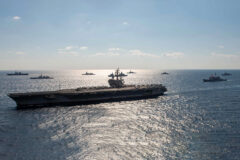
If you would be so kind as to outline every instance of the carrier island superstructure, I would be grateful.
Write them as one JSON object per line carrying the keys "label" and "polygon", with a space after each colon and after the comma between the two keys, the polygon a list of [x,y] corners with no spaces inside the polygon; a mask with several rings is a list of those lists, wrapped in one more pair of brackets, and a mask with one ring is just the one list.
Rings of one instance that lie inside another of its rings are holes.
{"label": "carrier island superstructure", "polygon": [[161,84],[141,85],[125,85],[122,76],[120,76],[120,71],[118,68],[108,81],[110,87],[84,87],[73,89],[66,89],[54,91],[33,92],[21,93],[10,93],[8,96],[12,98],[17,104],[17,109],[32,108],[48,106],[66,106],[73,105],[90,104],[106,102],[114,102],[119,101],[134,100],[150,98],[155,98],[163,94],[167,91],[166,87]]}

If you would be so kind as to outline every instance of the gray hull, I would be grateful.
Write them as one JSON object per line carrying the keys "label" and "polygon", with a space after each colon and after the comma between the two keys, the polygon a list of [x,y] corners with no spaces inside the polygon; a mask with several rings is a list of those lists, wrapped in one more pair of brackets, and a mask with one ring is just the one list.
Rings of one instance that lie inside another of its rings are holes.
{"label": "gray hull", "polygon": [[43,92],[21,93],[14,93],[9,95],[16,103],[18,109],[31,108],[49,106],[60,106],[71,105],[86,104],[90,104],[106,102],[112,102],[117,101],[132,100],[149,98],[153,98],[162,95],[166,92],[166,88],[161,85],[144,85],[140,86],[129,86],[121,88],[98,87],[92,88],[84,88],[64,90],[54,91]]}
{"label": "gray hull", "polygon": [[223,79],[215,80],[203,79],[203,82],[216,82],[227,81],[227,79]]}

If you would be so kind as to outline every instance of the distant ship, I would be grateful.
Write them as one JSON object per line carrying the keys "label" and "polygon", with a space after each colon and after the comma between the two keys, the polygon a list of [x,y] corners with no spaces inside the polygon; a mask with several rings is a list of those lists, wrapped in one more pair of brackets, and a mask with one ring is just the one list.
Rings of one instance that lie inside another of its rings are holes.
{"label": "distant ship", "polygon": [[231,76],[233,74],[229,73],[226,72],[221,75],[223,76]]}
{"label": "distant ship", "polygon": [[30,79],[53,79],[53,78],[49,76],[45,76],[41,74],[40,76],[34,77],[30,77]]}
{"label": "distant ship", "polygon": [[128,100],[134,100],[150,98],[155,98],[163,94],[167,91],[166,87],[161,84],[141,85],[124,85],[124,81],[120,75],[120,71],[118,68],[112,78],[108,80],[109,87],[106,86],[102,87],[92,87],[88,88],[86,87],[74,89],[68,89],[53,91],[38,92],[20,93],[12,93],[7,95],[15,101],[17,105],[17,109],[36,108],[36,107],[51,106],[75,105],[86,104],[92,104],[104,102],[112,102]]}
{"label": "distant ship", "polygon": [[81,75],[94,75],[96,74],[89,72],[87,72],[83,74]]}
{"label": "distant ship", "polygon": [[216,73],[215,75],[211,75],[208,79],[203,79],[203,82],[214,82],[223,81],[227,81],[227,79],[222,79],[221,77],[217,76],[216,77]]}
{"label": "distant ship", "polygon": [[137,73],[130,70],[130,71],[126,73],[130,74],[134,74]]}
{"label": "distant ship", "polygon": [[170,73],[164,72],[160,73],[163,75],[168,75]]}
{"label": "distant ship", "polygon": [[129,76],[127,75],[122,72],[118,75],[121,77],[122,77]]}
{"label": "distant ship", "polygon": [[8,76],[15,76],[28,75],[28,73],[16,72],[12,73],[7,73]]}

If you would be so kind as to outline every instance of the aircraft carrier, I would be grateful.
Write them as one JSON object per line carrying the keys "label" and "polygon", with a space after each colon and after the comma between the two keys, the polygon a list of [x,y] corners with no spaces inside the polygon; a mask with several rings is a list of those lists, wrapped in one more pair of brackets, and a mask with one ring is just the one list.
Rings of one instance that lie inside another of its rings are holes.
{"label": "aircraft carrier", "polygon": [[21,93],[10,93],[8,96],[15,100],[18,109],[32,108],[48,106],[58,106],[73,105],[90,104],[106,102],[122,101],[129,100],[133,100],[149,98],[154,98],[164,94],[167,90],[166,87],[160,84],[144,85],[124,85],[124,81],[120,75],[119,77],[119,70],[118,68],[112,78],[108,80],[110,87],[86,87],[74,89],[66,89],[54,91],[35,92]]}

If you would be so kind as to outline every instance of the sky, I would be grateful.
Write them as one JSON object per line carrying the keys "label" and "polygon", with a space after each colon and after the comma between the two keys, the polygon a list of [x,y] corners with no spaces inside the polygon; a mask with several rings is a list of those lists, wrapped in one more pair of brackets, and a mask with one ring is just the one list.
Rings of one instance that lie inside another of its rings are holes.
{"label": "sky", "polygon": [[125,69],[240,69],[240,1],[238,0],[122,0],[8,0],[0,0],[0,70],[51,70],[74,69],[113,69],[119,67]]}

